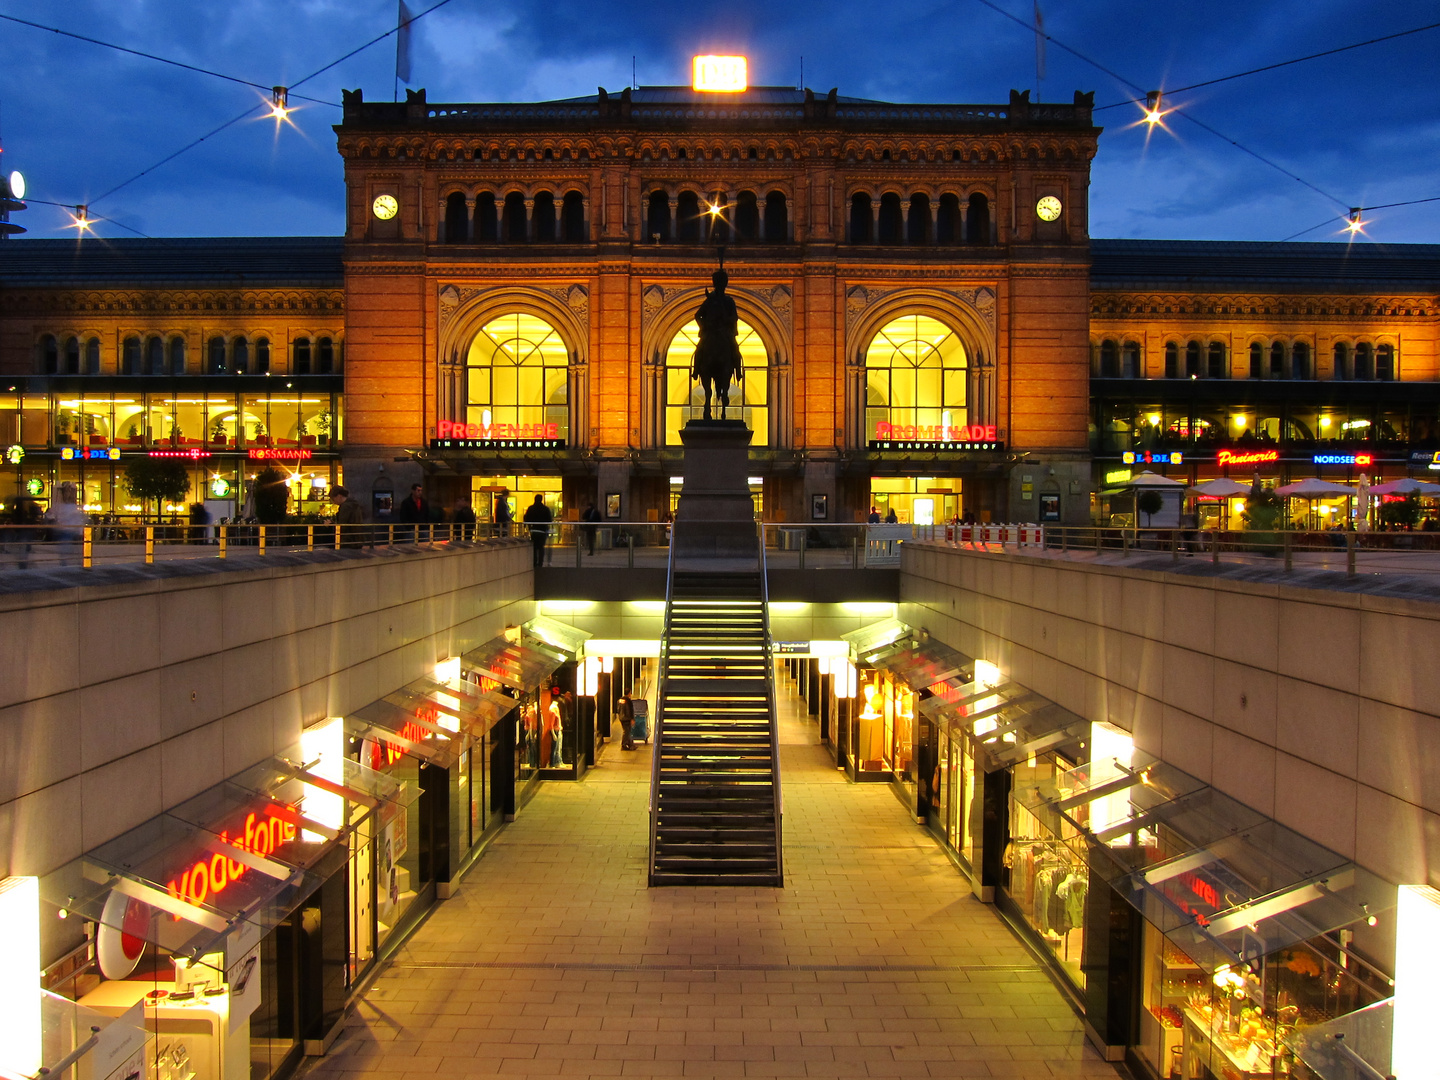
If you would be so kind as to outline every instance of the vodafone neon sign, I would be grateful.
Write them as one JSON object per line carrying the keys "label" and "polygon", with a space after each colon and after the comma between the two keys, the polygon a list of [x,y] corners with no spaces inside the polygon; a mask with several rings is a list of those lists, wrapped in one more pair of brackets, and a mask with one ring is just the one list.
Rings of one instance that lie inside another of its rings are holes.
{"label": "vodafone neon sign", "polygon": [[1279,458],[1279,450],[1249,451],[1240,451],[1222,450],[1217,455],[1217,464],[1221,466],[1236,465],[1251,465],[1277,462]]}
{"label": "vodafone neon sign", "polygon": [[[177,877],[166,882],[166,890],[174,898],[196,905],[203,904],[207,898],[217,896],[243,877],[249,869],[245,864],[228,858],[221,852],[199,860]],[[256,856],[268,856],[282,844],[294,841],[297,835],[298,812],[291,806],[266,806],[264,816],[251,813],[247,815],[243,828],[232,838],[228,829],[218,835],[221,842]]]}

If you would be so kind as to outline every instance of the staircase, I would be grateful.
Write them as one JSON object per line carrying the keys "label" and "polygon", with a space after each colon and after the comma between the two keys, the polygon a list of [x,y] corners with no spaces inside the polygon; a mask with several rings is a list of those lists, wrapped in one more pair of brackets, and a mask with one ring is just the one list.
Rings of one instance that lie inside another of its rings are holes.
{"label": "staircase", "polygon": [[649,885],[781,886],[783,882],[777,734],[762,548],[759,572],[670,571],[654,747]]}

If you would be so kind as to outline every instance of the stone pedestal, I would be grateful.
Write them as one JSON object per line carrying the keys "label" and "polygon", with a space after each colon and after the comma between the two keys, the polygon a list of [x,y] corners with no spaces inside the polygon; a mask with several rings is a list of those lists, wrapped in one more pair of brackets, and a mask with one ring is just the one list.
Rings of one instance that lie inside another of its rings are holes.
{"label": "stone pedestal", "polygon": [[674,540],[678,557],[738,557],[755,555],[757,540],[754,507],[748,484],[748,447],[753,434],[741,420],[690,420],[679,433],[684,446],[683,483],[675,517]]}

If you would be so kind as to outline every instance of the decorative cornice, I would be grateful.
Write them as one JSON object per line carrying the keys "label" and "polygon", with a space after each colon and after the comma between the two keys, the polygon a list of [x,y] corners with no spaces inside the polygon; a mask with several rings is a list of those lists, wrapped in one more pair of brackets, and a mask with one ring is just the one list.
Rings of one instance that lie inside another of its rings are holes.
{"label": "decorative cornice", "polygon": [[290,313],[307,316],[341,316],[344,312],[344,290],[328,288],[222,289],[172,288],[81,289],[60,287],[31,290],[7,290],[0,294],[0,310],[12,315],[19,314],[47,315],[57,313],[110,316],[155,315],[209,316],[214,315],[267,316]]}
{"label": "decorative cornice", "polygon": [[1242,319],[1265,318],[1423,318],[1430,319],[1439,313],[1434,295],[1348,295],[1301,293],[1265,294],[1257,293],[1173,292],[1124,293],[1107,291],[1091,293],[1091,319],[1112,319],[1151,320],[1177,317]]}

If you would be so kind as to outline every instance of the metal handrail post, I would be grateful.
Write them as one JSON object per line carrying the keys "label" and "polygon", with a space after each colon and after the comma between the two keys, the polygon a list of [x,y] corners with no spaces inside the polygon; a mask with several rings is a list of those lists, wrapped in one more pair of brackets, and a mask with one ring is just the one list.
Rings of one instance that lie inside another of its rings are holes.
{"label": "metal handrail post", "polygon": [[1282,534],[1282,538],[1284,558],[1284,568],[1287,573],[1292,571],[1293,565],[1292,535],[1287,531]]}
{"label": "metal handrail post", "polygon": [[336,521],[334,525],[333,540],[333,549],[338,551],[341,547],[341,534],[343,526],[340,522]]}
{"label": "metal handrail post", "polygon": [[388,539],[387,546],[393,547],[395,543],[395,526],[392,522],[388,527]]}
{"label": "metal handrail post", "polygon": [[1357,544],[1356,533],[1349,530],[1346,534],[1346,548],[1347,576],[1352,577],[1356,577],[1356,548]]}
{"label": "metal handrail post", "polygon": [[581,566],[581,542],[580,529],[574,530],[575,549],[574,564],[578,570]]}
{"label": "metal handrail post", "polygon": [[[629,570],[634,568],[634,534],[627,531],[628,566]],[[671,553],[672,559],[674,546],[672,530]]]}
{"label": "metal handrail post", "polygon": [[[783,884],[783,792],[779,751],[778,714],[774,683],[775,679],[774,661],[769,620],[768,573],[765,545],[764,526],[761,522],[758,553],[763,639],[763,649],[766,695],[769,718],[775,825],[775,844],[777,884]],[[804,547],[802,538],[802,568]]]}
{"label": "metal handrail post", "polygon": [[217,525],[218,549],[218,557],[221,559],[227,559],[228,539],[228,534],[229,526],[225,524]]}
{"label": "metal handrail post", "polygon": [[258,554],[263,557],[266,554],[267,542],[267,525],[262,523],[258,527]]}
{"label": "metal handrail post", "polygon": [[310,523],[307,527],[307,552],[314,552],[314,525]]}
{"label": "metal handrail post", "polygon": [[806,531],[801,530],[798,554],[798,568],[802,570],[805,568],[805,560],[807,536]]}
{"label": "metal handrail post", "polygon": [[145,562],[148,566],[154,563],[155,530],[153,525],[147,525],[145,528]]}
{"label": "metal handrail post", "polygon": [[89,569],[93,568],[93,528],[88,525],[83,528],[82,553],[82,565],[84,569]]}
{"label": "metal handrail post", "polygon": [[1179,530],[1175,529],[1171,531],[1171,541],[1170,546],[1171,548],[1172,562],[1179,562]]}
{"label": "metal handrail post", "polygon": [[1221,534],[1219,528],[1213,532],[1212,545],[1212,563],[1217,565],[1220,561],[1220,550]]}

